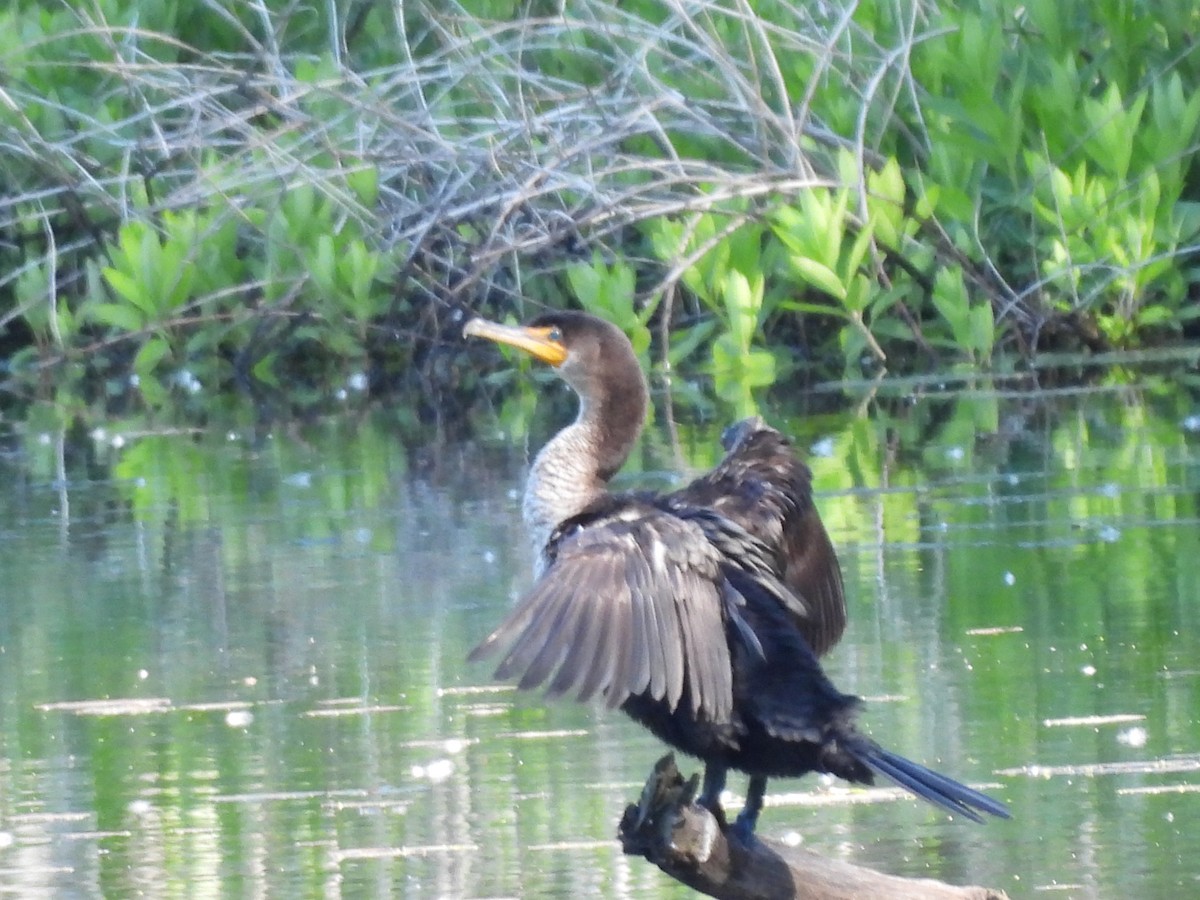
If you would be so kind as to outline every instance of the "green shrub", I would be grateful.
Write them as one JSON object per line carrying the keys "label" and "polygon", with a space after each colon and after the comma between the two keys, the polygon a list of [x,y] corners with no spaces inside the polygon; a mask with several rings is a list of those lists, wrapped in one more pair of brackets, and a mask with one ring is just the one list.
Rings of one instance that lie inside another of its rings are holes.
{"label": "green shrub", "polygon": [[894,368],[986,362],[1013,348],[1036,353],[1045,334],[1131,347],[1195,329],[1190,293],[1199,222],[1194,156],[1200,140],[1200,71],[1187,42],[1200,18],[1191,4],[1000,2],[925,5],[918,16],[891,3],[683,5],[654,0],[613,3],[415,2],[392,8],[358,1],[279,9],[243,2],[213,6],[102,0],[80,7],[17,2],[0,13],[0,172],[0,310],[12,378],[103,380],[106,395],[157,407],[172,400],[180,371],[216,388],[254,379],[281,387],[304,384],[323,397],[349,372],[417,362],[410,385],[457,377],[436,352],[464,307],[524,313],[527,295],[570,299],[621,322],[643,348],[660,317],[671,316],[668,361],[708,367],[721,394],[745,407],[754,389],[786,377],[797,358],[825,360],[853,373],[865,362]]}

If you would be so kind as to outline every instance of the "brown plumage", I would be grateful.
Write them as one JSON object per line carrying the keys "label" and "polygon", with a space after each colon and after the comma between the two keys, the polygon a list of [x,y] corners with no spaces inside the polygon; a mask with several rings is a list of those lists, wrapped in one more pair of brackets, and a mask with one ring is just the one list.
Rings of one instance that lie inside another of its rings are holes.
{"label": "brown plumage", "polygon": [[810,470],[797,456],[790,440],[756,416],[729,426],[722,440],[728,455],[713,469],[679,491],[664,498],[669,507],[676,504],[710,509],[739,525],[774,552],[777,575],[806,606],[806,615],[794,618],[794,623],[817,656],[824,655],[842,636],[847,622],[842,577],[836,554],[812,499]]}
{"label": "brown plumage", "polygon": [[726,456],[715,469],[670,495],[612,494],[606,484],[624,462],[640,434],[648,405],[646,381],[627,337],[615,326],[589,315],[566,312],[543,316],[521,329],[473,319],[464,333],[515,346],[552,365],[580,396],[580,414],[540,451],[531,468],[522,510],[538,556],[536,582],[501,625],[471,653],[472,660],[503,652],[497,678],[516,678],[521,689],[546,685],[550,695],[603,700],[622,709],[666,742],[706,762],[702,801],[716,812],[729,767],[751,774],[746,806],[737,820],[744,834],[752,834],[769,776],[825,772],[863,783],[880,773],[948,810],[978,819],[978,811],[1007,816],[1001,803],[883,749],[854,728],[859,699],[839,692],[824,675],[816,658],[839,640],[845,625],[844,597],[838,560],[811,499],[811,474],[783,436],[756,418],[740,422],[725,433]]}

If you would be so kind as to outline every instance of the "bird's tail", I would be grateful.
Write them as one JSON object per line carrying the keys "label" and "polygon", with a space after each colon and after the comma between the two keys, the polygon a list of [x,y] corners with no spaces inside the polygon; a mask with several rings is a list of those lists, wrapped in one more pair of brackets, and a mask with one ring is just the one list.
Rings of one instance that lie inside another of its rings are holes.
{"label": "bird's tail", "polygon": [[1006,806],[989,796],[903,757],[876,746],[856,748],[854,755],[874,772],[882,775],[916,795],[955,814],[962,815],[976,822],[983,822],[980,812],[1003,818],[1009,818],[1010,814]]}

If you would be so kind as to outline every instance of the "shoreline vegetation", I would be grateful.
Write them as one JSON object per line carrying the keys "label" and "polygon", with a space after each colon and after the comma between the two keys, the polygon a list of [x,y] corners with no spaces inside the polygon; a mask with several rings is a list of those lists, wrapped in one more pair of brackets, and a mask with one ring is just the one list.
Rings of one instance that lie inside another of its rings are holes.
{"label": "shoreline vegetation", "polygon": [[358,0],[270,9],[262,1],[197,4],[103,0],[78,8],[17,0],[0,13],[0,345],[7,407],[53,398],[68,408],[157,413],[236,393],[304,412],[347,390],[443,397],[479,384],[458,334],[470,314],[523,318],[546,306],[578,306],[619,323],[650,365],[711,376],[718,396],[739,404],[755,389],[788,382],[801,365],[835,377],[967,367],[1007,371],[1052,352],[1140,349],[1176,344],[1199,334],[1195,259],[1200,236],[1196,159],[1200,121],[1200,59],[1192,42],[1200,15],[1192,3],[928,3],[675,2],[671,0],[381,3]]}

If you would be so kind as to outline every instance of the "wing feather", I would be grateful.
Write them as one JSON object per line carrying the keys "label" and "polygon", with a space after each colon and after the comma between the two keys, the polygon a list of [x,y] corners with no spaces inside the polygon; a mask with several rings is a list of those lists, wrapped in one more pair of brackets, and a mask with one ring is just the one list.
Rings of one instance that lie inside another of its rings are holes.
{"label": "wing feather", "polygon": [[725,589],[720,554],[697,524],[633,499],[597,520],[579,525],[562,534],[548,556],[553,561],[505,621],[472,652],[471,659],[481,659],[507,647],[496,677],[517,678],[520,689],[546,685],[547,694],[587,700],[601,693],[609,706],[618,706],[631,696],[645,693],[675,709],[685,698],[695,711],[713,720],[727,721],[732,709],[732,674],[722,603]]}
{"label": "wing feather", "polygon": [[773,551],[777,561],[774,566],[792,595],[799,599],[804,610],[793,609],[793,623],[819,656],[839,641],[847,620],[840,564],[812,498],[811,473],[785,436],[756,417],[731,425],[723,439],[728,453],[718,466],[680,490],[663,498],[669,508],[705,508],[732,522]]}
{"label": "wing feather", "polygon": [[539,585],[525,600],[535,607],[533,613],[519,618],[514,616],[501,625],[480,647],[497,647],[503,643],[510,644],[509,650],[496,672],[497,678],[507,678],[519,673],[529,686],[540,685],[561,662],[563,650],[560,642],[552,639],[572,613],[571,597],[559,597],[553,585]]}
{"label": "wing feather", "polygon": [[[631,693],[639,694],[652,689],[652,674],[657,660],[661,664],[661,648],[656,656],[654,652],[656,643],[648,638],[657,633],[654,604],[645,600],[638,588],[631,584],[630,589],[631,615],[628,632],[625,636],[628,648],[628,670],[621,676],[614,678],[614,684],[628,684]],[[610,708],[619,705],[619,701],[613,702],[619,691],[610,690],[606,696]]]}

